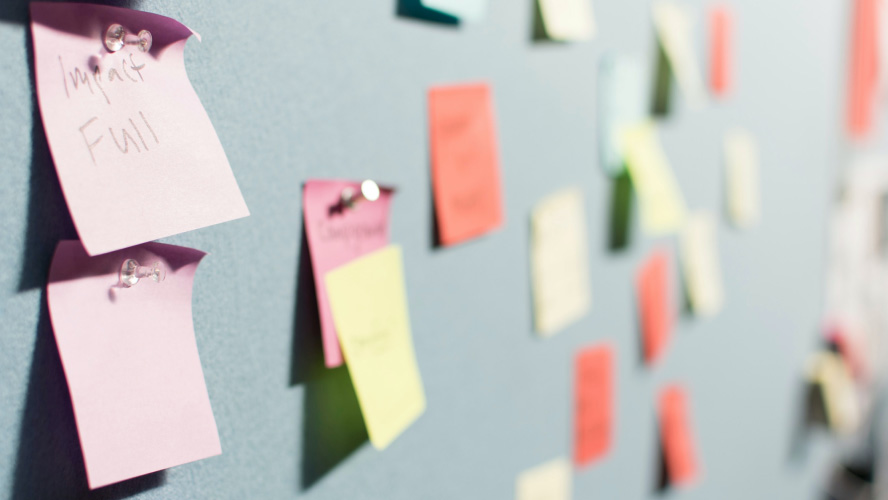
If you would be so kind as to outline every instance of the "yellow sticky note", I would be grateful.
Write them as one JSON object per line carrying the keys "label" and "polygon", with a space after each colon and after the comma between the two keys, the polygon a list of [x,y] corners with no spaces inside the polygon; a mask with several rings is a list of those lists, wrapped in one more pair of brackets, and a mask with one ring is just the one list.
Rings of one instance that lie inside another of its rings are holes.
{"label": "yellow sticky note", "polygon": [[566,458],[558,458],[529,469],[521,473],[516,480],[516,500],[570,500],[572,496],[571,471],[571,464]]}
{"label": "yellow sticky note", "polygon": [[371,442],[378,449],[384,449],[422,414],[425,408],[425,396],[415,356],[409,319],[403,272],[401,247],[391,245],[328,272],[325,278],[333,316],[342,349],[356,392]]}
{"label": "yellow sticky note", "polygon": [[561,41],[573,41],[590,39],[594,34],[595,28],[593,12],[590,0],[538,0],[546,35],[549,39]]}
{"label": "yellow sticky note", "polygon": [[688,217],[681,236],[682,263],[686,288],[691,307],[695,314],[702,316],[709,316],[717,313],[721,310],[724,299],[721,273],[717,245],[717,239],[715,218],[710,212],[697,212]]}
{"label": "yellow sticky note", "polygon": [[724,140],[728,212],[733,223],[739,227],[747,227],[756,224],[760,217],[759,173],[758,152],[754,137],[748,131],[737,129],[727,133]]}
{"label": "yellow sticky note", "polygon": [[705,101],[705,88],[700,67],[694,53],[693,32],[693,24],[691,16],[686,7],[668,0],[659,0],[652,5],[654,23],[656,28],[659,41],[669,61],[670,67],[682,91],[692,106],[700,107]]}
{"label": "yellow sticky note", "polygon": [[544,336],[550,336],[588,313],[591,301],[591,291],[588,262],[589,257],[583,192],[577,188],[569,188],[548,196],[538,203],[531,216],[531,272],[533,291],[535,330]]}
{"label": "yellow sticky note", "polygon": [[860,423],[861,419],[860,407],[852,377],[846,364],[840,356],[832,352],[817,352],[808,361],[808,377],[810,382],[819,385],[823,399],[825,413],[829,426],[839,433],[849,433],[854,431]]}
{"label": "yellow sticky note", "polygon": [[640,206],[643,227],[650,234],[661,234],[673,232],[681,229],[686,213],[685,204],[680,189],[660,144],[657,126],[651,121],[645,121],[623,129],[621,142],[623,153]]}

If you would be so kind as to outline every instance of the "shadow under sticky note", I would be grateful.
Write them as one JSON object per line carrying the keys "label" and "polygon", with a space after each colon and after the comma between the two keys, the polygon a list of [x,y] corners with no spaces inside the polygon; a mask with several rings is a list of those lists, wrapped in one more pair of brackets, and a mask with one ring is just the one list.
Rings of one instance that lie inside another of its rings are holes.
{"label": "shadow under sticky note", "polygon": [[[220,454],[221,447],[201,367],[192,323],[191,304],[193,278],[198,264],[205,254],[199,250],[156,243],[152,243],[90,258],[79,241],[61,241],[58,246],[50,272],[47,296],[52,325],[71,395],[89,486],[95,488],[163,469]],[[130,289],[119,285],[120,266],[127,258],[144,263],[159,262],[166,270],[166,279],[159,284],[145,278]]]}
{"label": "shadow under sticky note", "polygon": [[443,25],[458,26],[460,22],[459,18],[437,10],[431,9],[422,4],[422,0],[397,0],[396,15],[401,17],[405,17]]}
{"label": "shadow under sticky note", "polygon": [[630,245],[633,198],[633,188],[628,170],[624,170],[611,180],[611,199],[609,217],[609,228],[608,249],[613,252],[622,251]]}

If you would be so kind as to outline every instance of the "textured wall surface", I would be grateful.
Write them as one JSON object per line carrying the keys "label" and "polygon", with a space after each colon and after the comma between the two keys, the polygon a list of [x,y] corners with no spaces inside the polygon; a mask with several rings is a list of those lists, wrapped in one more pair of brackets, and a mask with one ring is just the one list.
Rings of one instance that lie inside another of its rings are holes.
{"label": "textured wall surface", "polygon": [[[593,0],[599,31],[593,42],[570,45],[532,42],[533,0],[492,0],[485,22],[454,27],[398,15],[398,0],[164,0],[115,3],[174,17],[202,34],[204,42],[190,41],[185,57],[190,77],[219,134],[253,216],[163,240],[211,252],[196,273],[193,322],[224,454],[87,494],[69,396],[48,319],[43,288],[55,242],[76,236],[54,172],[35,102],[26,1],[2,0],[0,7],[0,441],[0,498],[104,498],[511,499],[517,472],[571,451],[572,361],[576,348],[608,339],[617,346],[616,434],[612,452],[601,462],[575,474],[576,498],[637,499],[654,497],[658,468],[653,400],[659,386],[673,380],[688,384],[705,477],[697,488],[668,494],[681,499],[808,499],[820,488],[832,448],[821,433],[794,447],[801,395],[800,374],[806,353],[815,345],[821,316],[827,209],[842,150],[840,139],[845,66],[847,3],[798,0],[737,0],[736,93],[695,112],[680,100],[662,129],[663,142],[690,207],[723,212],[722,133],[731,126],[744,125],[760,139],[764,222],[744,233],[722,223],[718,233],[728,303],[720,315],[704,321],[682,316],[665,360],[653,369],[642,366],[633,286],[636,267],[651,246],[676,242],[642,236],[636,220],[630,249],[616,254],[607,249],[611,185],[598,168],[596,140],[596,66],[601,53],[609,49],[653,60],[655,48],[647,0]],[[346,371],[320,369],[317,323],[302,237],[301,183],[310,177],[372,178],[399,186],[391,217],[393,242],[403,245],[414,340],[429,404],[426,413],[384,453],[369,446]],[[433,84],[485,80],[494,86],[507,224],[502,230],[454,248],[434,250],[425,103],[425,90]],[[590,315],[551,339],[540,340],[531,332],[528,244],[528,213],[538,198],[567,185],[581,185],[586,195],[594,305]],[[692,0],[700,15],[709,2]]]}

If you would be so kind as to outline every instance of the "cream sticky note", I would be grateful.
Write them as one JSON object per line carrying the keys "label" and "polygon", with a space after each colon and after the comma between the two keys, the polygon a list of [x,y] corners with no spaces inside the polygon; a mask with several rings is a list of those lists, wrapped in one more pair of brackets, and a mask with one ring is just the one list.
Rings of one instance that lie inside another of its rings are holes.
{"label": "cream sticky note", "polygon": [[551,336],[588,313],[591,302],[591,286],[589,280],[589,255],[583,192],[577,188],[569,188],[548,196],[537,204],[531,216],[530,250],[535,330],[543,336]]}
{"label": "cream sticky note", "polygon": [[306,234],[311,255],[312,269],[315,282],[325,363],[328,368],[342,365],[342,356],[324,279],[327,272],[353,259],[384,247],[389,243],[389,214],[393,193],[392,189],[382,188],[376,201],[358,203],[350,207],[344,206],[342,200],[343,191],[349,189],[355,193],[360,192],[361,183],[335,180],[310,180],[305,183],[303,191],[303,205]]}
{"label": "cream sticky note", "polygon": [[848,367],[841,357],[835,353],[823,351],[815,354],[808,360],[807,373],[809,381],[819,387],[822,396],[827,422],[831,428],[840,433],[851,433],[859,426],[862,417],[861,410],[852,376]]}
{"label": "cream sticky note", "polygon": [[[64,195],[77,231],[90,256],[250,215],[215,130],[184,70],[184,47],[193,32],[175,20],[155,14],[114,7],[77,3],[37,3],[31,4],[37,95],[46,135]],[[133,37],[144,29],[154,38],[149,51],[143,52],[138,44],[125,45],[118,52],[109,52],[104,43],[106,31],[116,23]]]}
{"label": "cream sticky note", "polygon": [[[79,241],[61,241],[52,262],[47,290],[47,299],[53,328],[71,397],[89,486],[96,488],[174,466],[220,454],[221,446],[202,371],[193,329],[191,303],[193,279],[198,264],[205,254],[195,249],[155,243],[150,243],[90,258]],[[145,277],[129,289],[120,284],[120,269],[126,259],[134,259],[143,265],[161,264],[166,272],[164,280],[158,284]]]}
{"label": "cream sticky note", "polygon": [[724,297],[720,265],[717,247],[717,237],[715,216],[708,212],[697,212],[689,215],[681,236],[681,257],[686,291],[692,310],[696,315],[707,316],[717,314],[722,308]]}
{"label": "cream sticky note", "polygon": [[404,280],[401,247],[391,245],[352,261],[326,274],[327,290],[342,351],[352,379],[371,442],[378,449],[384,449],[420,416],[425,408],[425,396],[414,352]]}
{"label": "cream sticky note", "polygon": [[522,472],[516,479],[516,500],[570,500],[572,496],[572,471],[570,462],[564,458],[557,458]]}
{"label": "cream sticky note", "polygon": [[576,41],[589,39],[594,36],[595,26],[591,0],[538,0],[544,28],[547,37],[553,40],[562,41]]}
{"label": "cream sticky note", "polygon": [[686,215],[686,208],[680,189],[660,143],[657,127],[653,121],[644,121],[624,129],[622,133],[621,142],[627,165],[635,192],[639,201],[643,228],[650,234],[663,234],[680,230]]}
{"label": "cream sticky note", "polygon": [[653,19],[659,41],[669,61],[670,67],[680,88],[690,104],[696,107],[702,105],[705,101],[705,88],[700,67],[695,52],[693,40],[693,22],[687,7],[668,0],[658,0],[652,4],[653,14]]}
{"label": "cream sticky note", "polygon": [[486,13],[488,0],[421,0],[423,5],[428,8],[471,22],[477,22],[483,19]]}
{"label": "cream sticky note", "polygon": [[643,121],[647,115],[646,102],[647,85],[644,66],[639,60],[626,56],[607,54],[600,59],[598,80],[599,84],[599,125],[602,168],[608,175],[615,176],[623,171],[625,163],[622,152],[621,139],[624,129]]}
{"label": "cream sticky note", "polygon": [[728,209],[733,224],[739,227],[747,227],[756,224],[760,217],[759,168],[758,149],[754,138],[748,131],[736,129],[727,133],[724,140],[726,177],[727,184],[726,188]]}

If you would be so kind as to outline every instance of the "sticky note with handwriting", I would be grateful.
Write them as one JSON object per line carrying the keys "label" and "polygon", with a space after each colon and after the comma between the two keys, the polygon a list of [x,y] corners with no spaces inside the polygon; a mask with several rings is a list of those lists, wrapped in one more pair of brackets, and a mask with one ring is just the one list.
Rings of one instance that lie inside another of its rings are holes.
{"label": "sticky note with handwriting", "polygon": [[391,245],[352,261],[326,274],[326,283],[337,331],[346,363],[352,379],[371,442],[378,449],[384,449],[420,416],[425,408],[425,396],[415,356],[410,325],[403,271],[402,252],[399,246]]}
{"label": "sticky note with handwriting", "polygon": [[623,130],[646,119],[645,96],[646,88],[645,71],[640,61],[630,57],[611,53],[602,57],[599,64],[599,116],[600,146],[602,167],[606,174],[616,177],[624,171],[625,163],[621,141]]}
{"label": "sticky note with handwriting", "polygon": [[710,30],[710,85],[714,94],[723,96],[730,90],[732,79],[732,23],[733,17],[730,9],[727,5],[722,4],[713,7],[709,12]]}
{"label": "sticky note with handwriting", "polygon": [[670,69],[687,100],[694,107],[698,107],[704,103],[706,98],[701,70],[694,51],[692,18],[686,6],[669,0],[657,0],[652,6],[654,24],[657,32],[658,40],[668,60]]}
{"label": "sticky note with handwriting", "polygon": [[453,16],[462,20],[473,22],[477,22],[483,19],[486,13],[488,0],[421,0],[423,5],[428,8]]}
{"label": "sticky note with handwriting", "polygon": [[389,215],[393,191],[387,188],[380,189],[378,198],[374,201],[365,201],[349,206],[343,202],[343,190],[350,190],[354,193],[360,193],[361,183],[336,180],[310,180],[305,183],[303,191],[303,205],[306,235],[310,252],[318,304],[325,363],[329,368],[342,365],[342,357],[324,277],[330,271],[356,258],[386,246],[389,239]]}
{"label": "sticky note with handwriting", "polygon": [[[88,4],[32,2],[31,7],[37,96],[48,142],[67,204],[83,245],[91,256],[250,215],[209,117],[184,72],[184,46],[193,32],[179,22],[159,15],[114,7]],[[150,33],[151,46],[128,42],[113,53],[105,45],[106,32],[115,24],[137,41],[142,30]]]}
{"label": "sticky note with handwriting", "polygon": [[684,386],[673,384],[662,389],[659,396],[658,407],[662,450],[665,461],[668,482],[673,485],[686,486],[699,480],[700,474],[695,440],[692,430],[688,397]]}
{"label": "sticky note with handwriting", "polygon": [[570,462],[563,458],[557,458],[544,463],[523,472],[516,478],[516,500],[570,500],[572,496],[572,472]]}
{"label": "sticky note with handwriting", "polygon": [[690,303],[691,308],[696,315],[709,316],[716,314],[721,310],[724,300],[724,294],[717,245],[717,228],[714,216],[708,212],[697,212],[689,216],[681,235],[681,258],[687,295]]}
{"label": "sticky note with handwriting", "polygon": [[609,451],[613,439],[614,386],[615,368],[613,347],[608,344],[598,346],[581,350],[575,357],[575,412],[574,463],[578,466],[587,465],[601,458]]}
{"label": "sticky note with handwriting", "polygon": [[[52,261],[47,289],[49,312],[71,397],[89,485],[96,488],[174,466],[220,454],[221,446],[202,371],[192,321],[191,299],[193,279],[198,264],[205,254],[195,249],[155,243],[150,243],[90,258],[79,241],[61,241]],[[146,276],[129,289],[120,284],[120,270],[126,259],[134,259],[143,265],[162,264],[166,278],[157,284]]]}
{"label": "sticky note with handwriting", "polygon": [[593,37],[595,30],[595,23],[592,9],[591,0],[538,0],[543,25],[547,38],[558,41],[573,41],[586,40]]}
{"label": "sticky note with handwriting", "polygon": [[686,214],[685,204],[680,189],[660,143],[656,124],[650,120],[625,128],[622,133],[621,142],[633,186],[640,204],[642,224],[647,233],[662,234],[674,232],[681,228]]}
{"label": "sticky note with handwriting", "polygon": [[490,88],[485,84],[462,85],[432,88],[429,92],[429,109],[432,177],[439,241],[445,246],[459,243],[490,231],[500,226],[503,220],[500,177],[496,146],[495,125]]}
{"label": "sticky note with handwriting", "polygon": [[582,317],[588,312],[591,302],[591,289],[589,274],[589,255],[583,192],[578,188],[568,188],[550,195],[538,202],[531,216],[530,250],[535,330],[543,336],[551,336]]}
{"label": "sticky note with handwriting", "polygon": [[754,137],[747,131],[740,129],[735,129],[727,133],[724,140],[728,212],[733,223],[739,227],[748,227],[756,224],[760,217],[759,168],[758,148]]}
{"label": "sticky note with handwriting", "polygon": [[637,287],[643,344],[644,359],[648,363],[652,363],[660,357],[668,344],[671,335],[675,317],[672,295],[673,285],[670,270],[671,256],[669,251],[665,249],[659,249],[651,253],[642,266],[637,275]]}

